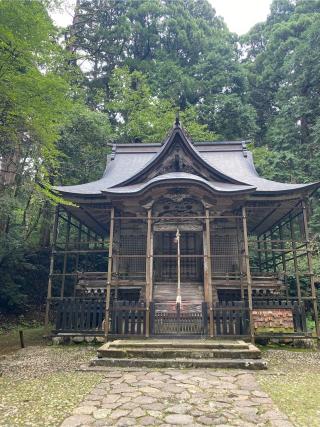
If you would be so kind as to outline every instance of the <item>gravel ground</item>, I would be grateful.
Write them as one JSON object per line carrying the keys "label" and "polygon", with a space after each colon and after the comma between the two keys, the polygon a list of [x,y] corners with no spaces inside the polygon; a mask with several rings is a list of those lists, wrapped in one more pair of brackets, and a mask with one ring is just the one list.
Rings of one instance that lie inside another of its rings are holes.
{"label": "gravel ground", "polygon": [[37,346],[29,347],[20,350],[15,353],[3,357],[0,361],[0,371],[2,375],[16,380],[36,378],[40,378],[44,375],[59,372],[71,372],[80,367],[80,365],[87,362],[96,355],[96,348],[88,346]]}
{"label": "gravel ground", "polygon": [[303,427],[320,427],[320,351],[298,351],[276,350],[270,350],[263,353],[263,357],[268,361],[269,367],[268,371],[256,373],[257,380],[263,390],[270,395],[270,396],[280,409],[289,416],[296,426]]}

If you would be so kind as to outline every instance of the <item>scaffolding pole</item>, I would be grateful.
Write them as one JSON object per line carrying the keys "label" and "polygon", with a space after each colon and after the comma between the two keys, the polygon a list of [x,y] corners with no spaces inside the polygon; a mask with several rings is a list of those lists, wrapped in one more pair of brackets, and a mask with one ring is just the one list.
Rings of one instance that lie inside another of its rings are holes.
{"label": "scaffolding pole", "polygon": [[244,248],[245,260],[246,270],[247,286],[248,298],[249,314],[250,328],[250,332],[251,342],[254,343],[254,332],[253,315],[252,292],[252,280],[250,268],[249,250],[248,241],[247,218],[246,213],[246,209],[243,205],[242,210],[243,231],[244,241]]}
{"label": "scaffolding pole", "polygon": [[311,295],[312,297],[314,317],[316,329],[317,337],[319,341],[320,337],[319,318],[318,315],[317,292],[315,286],[315,279],[314,275],[313,266],[312,253],[310,245],[310,238],[308,224],[308,216],[306,204],[304,200],[302,201],[303,221],[305,234],[308,269],[308,271],[310,278]]}
{"label": "scaffolding pole", "polygon": [[108,257],[108,261],[107,284],[106,296],[105,313],[105,318],[104,325],[105,339],[107,342],[109,330],[109,322],[110,302],[111,290],[112,274],[113,262],[112,264],[113,258],[112,260],[113,252],[113,248],[114,226],[114,208],[111,209],[110,226],[109,249]]}
{"label": "scaffolding pole", "polygon": [[50,311],[50,307],[52,295],[52,276],[54,269],[54,250],[56,242],[58,225],[59,208],[58,204],[55,209],[54,218],[53,228],[52,241],[52,250],[50,260],[49,275],[47,293],[47,298],[45,316],[45,330],[47,334],[48,332],[49,320]]}

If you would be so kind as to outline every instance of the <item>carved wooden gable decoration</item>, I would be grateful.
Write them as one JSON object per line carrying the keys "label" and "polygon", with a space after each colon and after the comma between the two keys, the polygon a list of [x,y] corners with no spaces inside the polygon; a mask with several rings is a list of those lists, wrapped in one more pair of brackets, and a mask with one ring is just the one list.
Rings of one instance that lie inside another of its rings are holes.
{"label": "carved wooden gable decoration", "polygon": [[158,176],[173,173],[183,173],[197,176],[209,181],[233,183],[239,184],[240,182],[233,179],[227,176],[210,166],[199,154],[194,148],[191,142],[181,128],[177,127],[170,135],[163,145],[162,148],[155,158],[146,165],[144,169],[128,180],[120,184],[127,185],[136,184],[148,181]]}

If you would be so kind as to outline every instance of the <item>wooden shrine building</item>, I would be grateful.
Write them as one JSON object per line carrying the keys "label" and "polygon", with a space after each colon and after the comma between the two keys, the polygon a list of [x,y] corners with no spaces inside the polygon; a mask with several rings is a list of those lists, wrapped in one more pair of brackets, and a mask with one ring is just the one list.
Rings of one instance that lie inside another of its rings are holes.
{"label": "wooden shrine building", "polygon": [[[166,140],[156,144],[118,144],[113,146],[103,177],[96,181],[80,185],[57,187],[53,190],[66,200],[66,204],[57,206],[54,227],[54,238],[49,278],[46,322],[53,322],[55,334],[78,334],[109,337],[137,335],[144,336],[163,336],[198,335],[212,337],[246,337],[283,335],[296,337],[319,336],[317,297],[308,228],[308,198],[318,188],[319,183],[305,184],[280,183],[261,178],[255,169],[251,153],[242,141],[204,142],[192,142],[177,121]],[[307,329],[306,312],[316,323],[313,331]]]}

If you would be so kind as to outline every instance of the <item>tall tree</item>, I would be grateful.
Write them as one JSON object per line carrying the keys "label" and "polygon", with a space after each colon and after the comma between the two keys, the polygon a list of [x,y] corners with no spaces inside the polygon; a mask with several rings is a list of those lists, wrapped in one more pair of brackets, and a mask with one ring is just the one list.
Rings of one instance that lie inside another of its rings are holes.
{"label": "tall tree", "polygon": [[[78,63],[85,61],[86,65],[88,103],[93,107],[103,109],[112,99],[112,78],[114,71],[118,68],[128,67],[130,72],[138,71],[144,74],[153,96],[171,103],[178,109],[183,111],[192,105],[199,109],[201,122],[209,126],[210,130],[227,138],[242,137],[255,134],[254,111],[248,102],[247,91],[247,79],[238,61],[237,38],[228,31],[221,18],[216,17],[215,11],[207,0],[121,0],[94,0],[90,2],[77,0],[77,18],[69,30],[73,43],[74,50],[78,56]],[[226,110],[231,112],[229,122],[225,117]]]}

